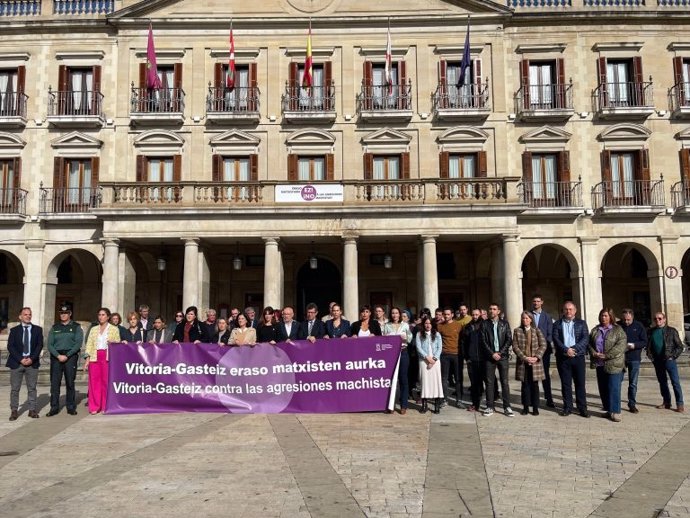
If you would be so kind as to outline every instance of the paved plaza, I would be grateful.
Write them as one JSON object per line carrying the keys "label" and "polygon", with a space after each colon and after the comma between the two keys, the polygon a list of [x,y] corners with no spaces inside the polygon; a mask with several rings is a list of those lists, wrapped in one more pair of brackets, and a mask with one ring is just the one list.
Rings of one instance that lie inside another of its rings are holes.
{"label": "paved plaza", "polygon": [[[91,416],[80,403],[78,416],[68,416],[64,408],[58,416],[47,418],[48,385],[39,386],[41,419],[29,419],[24,408],[17,422],[9,422],[8,375],[0,374],[0,418],[0,515],[4,517],[290,517],[542,517],[690,517],[690,415],[653,408],[661,401],[652,369],[644,369],[638,395],[640,414],[624,412],[621,424],[602,419],[595,379],[590,371],[588,382],[591,420],[574,415],[564,418],[545,408],[539,416],[505,417],[500,411],[488,418],[456,408],[444,408],[440,415],[420,414],[412,408],[408,414],[272,415],[179,414],[162,415]],[[513,407],[519,411],[519,386],[513,381]],[[687,367],[682,372],[686,392],[690,393]],[[80,380],[80,396],[85,394],[84,380]]]}

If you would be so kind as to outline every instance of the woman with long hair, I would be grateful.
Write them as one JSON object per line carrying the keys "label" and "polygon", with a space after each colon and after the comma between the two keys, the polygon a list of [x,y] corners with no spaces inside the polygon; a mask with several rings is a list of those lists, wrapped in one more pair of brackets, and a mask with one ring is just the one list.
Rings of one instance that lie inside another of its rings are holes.
{"label": "woman with long hair", "polygon": [[236,320],[236,324],[231,333],[230,338],[228,341],[228,345],[246,345],[255,346],[257,339],[256,330],[249,326],[249,319],[244,313],[240,313]]}
{"label": "woman with long hair", "polygon": [[589,345],[591,362],[590,367],[596,369],[597,381],[603,408],[606,413],[606,417],[615,422],[621,422],[621,387],[623,379],[625,363],[625,352],[627,348],[627,336],[624,330],[617,323],[613,311],[609,308],[603,308],[599,314],[599,324],[591,329]]}
{"label": "woman with long hair", "polygon": [[333,317],[326,321],[325,325],[326,329],[326,334],[323,338],[346,338],[351,336],[351,325],[349,321],[343,318],[341,306],[337,303],[333,303],[331,307],[331,316]]}
{"label": "woman with long hair", "polygon": [[412,335],[408,323],[403,320],[401,310],[395,306],[390,309],[388,320],[384,326],[383,335],[397,335],[401,337],[401,349],[398,376],[398,380],[400,384],[400,414],[403,415],[407,412],[409,396],[409,386],[408,373],[410,361],[410,357],[408,353],[408,346],[412,340]]}
{"label": "woman with long hair", "polygon": [[88,403],[89,413],[93,415],[105,411],[108,382],[108,376],[109,344],[121,342],[120,334],[118,327],[109,323],[111,314],[108,308],[99,308],[97,315],[98,324],[91,328],[86,341],[84,370],[89,372],[88,387]]}
{"label": "woman with long hair", "polygon": [[382,336],[382,331],[379,322],[371,318],[371,309],[369,305],[363,305],[360,310],[360,319],[351,325],[351,335],[354,339],[355,337]]}
{"label": "woman with long hair", "polygon": [[423,413],[428,410],[428,399],[434,399],[434,413],[440,413],[441,400],[444,398],[440,361],[440,356],[442,348],[442,342],[441,335],[437,332],[435,322],[426,315],[422,317],[415,340],[419,359],[419,365],[421,388],[422,407],[420,411]]}
{"label": "woman with long hair", "polygon": [[267,306],[263,310],[259,325],[256,331],[256,341],[260,343],[266,343],[275,344],[278,340],[277,328],[274,324],[275,316],[275,311],[271,306]]}
{"label": "woman with long hair", "polygon": [[173,338],[173,343],[193,343],[197,344],[206,341],[206,336],[197,317],[198,313],[198,309],[194,306],[189,306],[185,312],[185,319],[177,325]]}
{"label": "woman with long hair", "polygon": [[530,404],[532,407],[532,415],[539,415],[539,381],[546,379],[542,361],[543,356],[547,348],[546,340],[541,330],[536,327],[533,314],[525,310],[521,314],[521,324],[514,331],[512,347],[517,357],[516,366],[516,380],[521,381],[521,398],[523,407],[522,415],[528,414]]}

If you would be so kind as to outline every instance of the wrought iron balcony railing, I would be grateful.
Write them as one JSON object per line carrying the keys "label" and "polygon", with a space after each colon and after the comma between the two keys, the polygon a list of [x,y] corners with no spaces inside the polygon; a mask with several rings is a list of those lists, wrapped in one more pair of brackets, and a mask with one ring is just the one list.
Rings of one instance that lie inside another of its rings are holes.
{"label": "wrought iron balcony railing", "polygon": [[39,205],[39,212],[42,214],[72,214],[89,212],[89,210],[100,206],[102,199],[101,187],[71,188],[44,188],[41,182]]}
{"label": "wrought iron balcony railing", "polygon": [[690,207],[690,182],[681,181],[676,183],[672,187],[671,192],[673,208],[676,209],[683,207]]}
{"label": "wrought iron balcony railing", "polygon": [[656,207],[661,207],[665,206],[663,184],[663,179],[654,181],[642,180],[604,181],[597,184],[592,188],[592,207],[595,209],[623,207],[643,207],[647,206]]}
{"label": "wrought iron balcony railing", "polygon": [[212,113],[255,113],[260,111],[260,92],[258,87],[236,87],[232,89],[224,87],[213,87],[209,85],[209,92],[207,98],[207,112]]}
{"label": "wrought iron balcony railing", "polygon": [[456,85],[439,84],[436,89],[432,97],[433,108],[435,112],[442,110],[465,110],[469,111],[486,110],[490,110],[488,81],[484,83],[464,85],[460,87]]}
{"label": "wrought iron balcony railing", "polygon": [[518,185],[518,194],[522,203],[526,203],[531,208],[579,208],[583,206],[582,193],[582,185],[581,181],[571,182],[562,182],[523,182]]}
{"label": "wrought iron balcony railing", "polygon": [[690,82],[680,82],[671,87],[668,92],[670,109],[674,112],[680,109],[690,110]]}
{"label": "wrought iron balcony railing", "polygon": [[49,87],[48,112],[48,116],[81,117],[91,116],[103,118],[103,94],[98,91],[52,91]]}
{"label": "wrought iron balcony railing", "polygon": [[358,112],[369,111],[376,111],[380,112],[389,111],[407,111],[411,110],[412,87],[411,79],[406,85],[405,83],[390,85],[362,85],[360,93],[357,98]]}
{"label": "wrought iron balcony railing", "polygon": [[138,88],[132,86],[132,93],[130,103],[130,109],[132,114],[163,114],[180,113],[184,112],[185,104],[185,92],[180,88],[162,88],[158,89]]}
{"label": "wrought iron balcony railing", "polygon": [[654,108],[653,95],[653,84],[650,77],[649,82],[610,82],[599,84],[593,92],[593,98],[596,110],[600,112],[604,110],[614,110],[619,109],[623,110],[633,108]]}
{"label": "wrought iron balcony railing", "polygon": [[563,84],[534,84],[522,85],[515,95],[515,105],[516,113],[520,114],[524,114],[528,112],[551,112],[569,110],[573,110],[572,79],[571,82]]}
{"label": "wrought iron balcony railing", "polygon": [[27,102],[28,96],[22,92],[0,92],[0,118],[7,117],[17,117],[26,118],[27,112]]}
{"label": "wrought iron balcony railing", "polygon": [[304,88],[298,83],[291,84],[286,82],[285,90],[281,100],[283,112],[326,112],[335,110],[335,86],[332,81],[330,85],[317,86],[313,86],[309,88]]}
{"label": "wrought iron balcony railing", "polygon": [[17,188],[7,188],[5,189],[0,189],[0,214],[11,215],[26,215],[26,200],[28,193],[26,190]]}

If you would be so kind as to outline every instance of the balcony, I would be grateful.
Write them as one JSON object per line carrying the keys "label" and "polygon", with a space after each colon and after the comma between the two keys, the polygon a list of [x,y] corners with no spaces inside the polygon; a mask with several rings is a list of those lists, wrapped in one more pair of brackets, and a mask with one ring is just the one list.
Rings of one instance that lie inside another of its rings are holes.
{"label": "balcony", "polygon": [[655,216],[665,210],[664,191],[664,183],[663,179],[654,181],[644,180],[608,181],[601,182],[592,187],[592,207],[599,215],[622,216]]}
{"label": "balcony", "polygon": [[258,87],[236,87],[231,90],[225,87],[213,87],[209,84],[209,92],[207,98],[207,120],[211,123],[215,124],[236,123],[258,123],[260,120],[260,92]]}
{"label": "balcony", "polygon": [[569,84],[537,84],[523,85],[516,93],[514,98],[516,114],[521,121],[566,121],[573,115],[572,78]]}
{"label": "balcony", "polygon": [[0,92],[0,128],[25,128],[27,121],[27,104],[28,96],[22,92]]}
{"label": "balcony", "polygon": [[562,181],[541,183],[527,182],[521,182],[517,187],[520,201],[528,206],[527,215],[570,216],[581,214],[583,210],[582,189],[582,184],[579,178],[576,182],[566,182]]}
{"label": "balcony", "polygon": [[164,88],[158,89],[136,88],[132,85],[130,108],[130,120],[132,124],[139,125],[180,125],[184,123],[185,95],[184,91],[180,88]]}
{"label": "balcony", "polygon": [[337,115],[335,109],[335,87],[332,81],[330,85],[322,86],[313,86],[309,89],[303,88],[298,84],[290,84],[286,82],[285,92],[281,99],[283,117],[286,122],[295,123],[307,122],[308,123],[317,123],[321,122],[328,123],[335,121]]}
{"label": "balcony", "polygon": [[67,215],[79,216],[83,217],[88,214],[91,210],[99,207],[102,200],[101,187],[71,188],[44,188],[42,182],[40,188],[39,211],[40,215],[54,215],[58,216]]}
{"label": "balcony", "polygon": [[436,90],[432,96],[432,101],[434,117],[438,120],[455,121],[469,121],[486,119],[490,112],[488,80],[486,83],[472,84],[462,86],[439,84]]}
{"label": "balcony", "polygon": [[366,121],[408,122],[412,119],[411,97],[411,92],[412,88],[410,79],[407,84],[372,86],[362,85],[360,94],[357,97],[357,109],[361,120]]}
{"label": "balcony", "polygon": [[94,14],[99,15],[113,13],[115,5],[115,0],[53,0],[53,10],[54,14],[63,15],[83,15]]}
{"label": "balcony", "polygon": [[675,183],[672,187],[671,192],[673,208],[677,214],[690,215],[690,183],[683,181]]}
{"label": "balcony", "polygon": [[12,0],[10,1],[4,0],[0,2],[0,16],[36,16],[41,14],[41,10],[42,0]]}
{"label": "balcony", "polygon": [[690,118],[690,82],[682,82],[676,84],[668,90],[669,105],[672,117],[679,119]]}
{"label": "balcony", "polygon": [[17,188],[9,188],[5,189],[0,189],[0,221],[5,220],[22,220],[26,215],[26,200],[28,193],[26,190]]}
{"label": "balcony", "polygon": [[651,80],[647,82],[628,82],[600,84],[593,92],[593,109],[598,117],[611,119],[618,118],[645,118],[655,112],[653,97],[653,84]]}
{"label": "balcony", "polygon": [[105,122],[105,117],[103,113],[103,94],[97,91],[52,91],[49,87],[48,96],[48,122],[54,127],[68,128],[75,127],[87,127],[98,128],[103,126]]}

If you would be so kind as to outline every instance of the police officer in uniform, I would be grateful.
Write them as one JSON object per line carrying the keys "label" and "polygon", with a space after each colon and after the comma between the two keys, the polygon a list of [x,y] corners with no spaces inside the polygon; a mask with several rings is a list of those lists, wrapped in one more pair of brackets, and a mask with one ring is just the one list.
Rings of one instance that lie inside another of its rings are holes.
{"label": "police officer in uniform", "polygon": [[81,326],[72,320],[72,313],[69,307],[62,305],[59,311],[59,321],[49,330],[47,345],[50,355],[51,402],[48,417],[53,416],[59,413],[59,402],[62,379],[64,374],[66,389],[66,405],[68,414],[77,415],[75,383],[78,359],[84,336]]}

